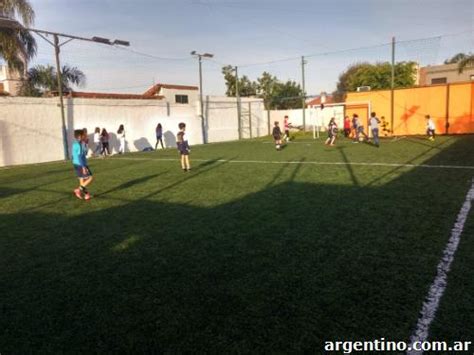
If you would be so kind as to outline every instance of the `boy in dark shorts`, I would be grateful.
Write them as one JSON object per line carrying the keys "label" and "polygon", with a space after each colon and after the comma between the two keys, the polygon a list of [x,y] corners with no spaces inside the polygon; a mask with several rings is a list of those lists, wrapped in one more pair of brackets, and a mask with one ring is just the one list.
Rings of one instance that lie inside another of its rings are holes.
{"label": "boy in dark shorts", "polygon": [[282,145],[281,138],[282,133],[278,123],[280,122],[276,121],[274,123],[274,127],[272,133],[273,139],[274,137],[275,147],[277,151],[280,151],[281,149],[281,143]]}
{"label": "boy in dark shorts", "polygon": [[74,195],[79,199],[90,200],[91,196],[86,187],[93,181],[92,173],[87,164],[86,151],[84,141],[87,137],[83,130],[74,130],[74,137],[75,139],[72,146],[72,161],[74,168],[76,174],[79,180],[79,187],[74,190]]}
{"label": "boy in dark shorts", "polygon": [[189,160],[189,156],[190,148],[187,139],[185,138],[185,134],[186,124],[184,123],[179,123],[179,127],[180,131],[177,135],[177,147],[181,157],[181,166],[184,172],[190,171],[191,169]]}

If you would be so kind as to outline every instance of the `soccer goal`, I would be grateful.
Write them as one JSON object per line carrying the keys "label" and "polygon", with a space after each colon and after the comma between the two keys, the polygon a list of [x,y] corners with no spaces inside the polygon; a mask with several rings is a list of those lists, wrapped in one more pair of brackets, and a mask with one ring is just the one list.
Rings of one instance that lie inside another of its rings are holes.
{"label": "soccer goal", "polygon": [[[331,118],[334,117],[339,128],[342,129],[344,124],[344,118],[348,107],[360,107],[365,108],[367,113],[365,118],[368,122],[371,109],[371,101],[366,101],[364,102],[352,102],[330,103],[311,108],[309,110],[310,122],[312,122],[313,130],[313,139],[316,139],[320,137],[320,132],[325,130],[328,125]],[[364,119],[364,116],[359,118]]]}

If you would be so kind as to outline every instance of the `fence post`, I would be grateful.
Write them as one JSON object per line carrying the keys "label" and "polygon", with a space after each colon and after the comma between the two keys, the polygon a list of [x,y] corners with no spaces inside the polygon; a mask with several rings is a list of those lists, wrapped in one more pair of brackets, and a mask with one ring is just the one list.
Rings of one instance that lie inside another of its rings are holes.
{"label": "fence post", "polygon": [[253,103],[249,102],[248,105],[249,103],[249,126],[250,134],[250,138],[252,138],[252,119],[251,104]]}
{"label": "fence post", "polygon": [[447,84],[446,91],[446,109],[445,128],[445,134],[449,134],[449,119],[450,101],[450,84]]}
{"label": "fence post", "polygon": [[270,120],[271,120],[270,110],[269,109],[265,110],[267,111],[267,125],[268,135],[272,134],[271,133],[271,124]]}

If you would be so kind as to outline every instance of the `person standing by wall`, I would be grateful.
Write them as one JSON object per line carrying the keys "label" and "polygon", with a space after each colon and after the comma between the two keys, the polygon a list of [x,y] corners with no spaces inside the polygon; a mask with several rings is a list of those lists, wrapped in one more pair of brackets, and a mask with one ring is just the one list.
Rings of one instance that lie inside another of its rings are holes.
{"label": "person standing by wall", "polygon": [[93,155],[95,156],[99,156],[102,148],[101,146],[100,133],[100,128],[98,127],[96,127],[94,133],[93,139],[94,147]]}
{"label": "person standing by wall", "polygon": [[157,150],[159,144],[161,143],[162,150],[163,148],[164,150],[164,146],[162,138],[163,134],[163,131],[161,123],[158,123],[158,124],[155,130],[156,135],[156,139],[155,150]]}
{"label": "person standing by wall", "polygon": [[120,145],[119,150],[119,154],[124,154],[125,152],[126,147],[125,132],[124,126],[125,125],[121,124],[118,129],[117,134],[119,139]]}
{"label": "person standing by wall", "polygon": [[377,147],[379,147],[379,125],[380,121],[378,117],[376,117],[376,113],[372,111],[371,116],[369,123],[371,128],[372,136],[374,141],[374,145]]}
{"label": "person standing by wall", "polygon": [[100,136],[100,140],[102,147],[101,154],[104,158],[108,155],[110,155],[109,142],[109,135],[106,129],[104,128],[103,128]]}

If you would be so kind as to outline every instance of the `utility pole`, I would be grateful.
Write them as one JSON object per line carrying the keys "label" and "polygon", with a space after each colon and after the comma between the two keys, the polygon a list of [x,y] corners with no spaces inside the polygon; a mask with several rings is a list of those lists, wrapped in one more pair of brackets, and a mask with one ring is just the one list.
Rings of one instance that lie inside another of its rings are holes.
{"label": "utility pole", "polygon": [[204,113],[204,109],[203,88],[202,65],[202,58],[213,58],[214,54],[206,53],[200,54],[195,51],[191,51],[191,55],[196,57],[198,58],[199,68],[199,76],[200,106],[200,110],[201,122],[202,130],[203,144],[207,144],[207,136],[205,120]]}
{"label": "utility pole", "polygon": [[62,135],[63,137],[64,153],[67,160],[69,157],[69,151],[67,135],[66,122],[63,94],[62,81],[62,75],[60,61],[60,56],[59,58],[60,50],[59,37],[55,33],[54,38],[54,43],[53,41],[55,51],[56,71],[58,91],[60,103],[60,107],[62,124]]}
{"label": "utility pole", "polygon": [[394,99],[395,91],[394,92],[395,84],[395,46],[396,42],[395,41],[395,37],[392,37],[392,47],[391,51],[392,55],[391,56],[391,102],[390,100],[391,108],[391,126],[392,136],[394,133],[394,114],[395,116],[394,109],[394,104],[395,97]]}
{"label": "utility pole", "polygon": [[207,140],[206,127],[204,119],[204,108],[203,93],[203,89],[202,68],[202,56],[199,56],[199,81],[200,101],[200,107],[201,121],[203,140],[203,144],[205,144]]}
{"label": "utility pole", "polygon": [[302,78],[302,107],[303,127],[305,133],[306,131],[306,105],[305,98],[306,100],[305,81],[305,64],[307,63],[304,58],[304,56],[301,57]]}
{"label": "utility pole", "polygon": [[238,122],[238,135],[240,141],[242,138],[242,133],[241,114],[241,104],[239,88],[239,81],[238,68],[236,65],[234,69],[235,71],[235,78],[236,82],[235,86],[236,90],[237,108]]}

